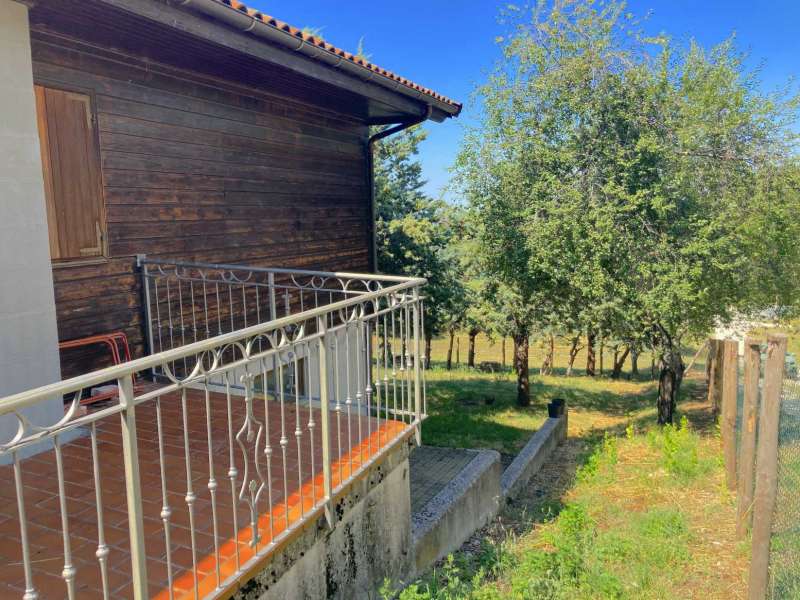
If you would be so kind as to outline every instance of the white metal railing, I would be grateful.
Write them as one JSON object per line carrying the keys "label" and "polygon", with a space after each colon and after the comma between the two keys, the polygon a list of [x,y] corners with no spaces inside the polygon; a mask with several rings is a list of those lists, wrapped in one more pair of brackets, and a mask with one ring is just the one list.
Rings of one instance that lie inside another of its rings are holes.
{"label": "white metal railing", "polygon": [[[0,458],[12,464],[0,467],[1,488],[13,490],[17,556],[6,558],[19,565],[20,577],[6,584],[30,600],[57,577],[63,579],[62,597],[215,597],[224,593],[300,524],[324,514],[332,527],[335,517],[331,502],[337,492],[391,447],[418,430],[426,411],[421,355],[423,279],[155,261],[140,257],[147,307],[147,329],[152,354],[133,361],[0,399],[0,419],[15,420],[17,432],[0,443]],[[27,415],[31,408],[55,398],[65,399],[65,414],[53,424],[34,423]],[[110,381],[117,386],[117,398],[97,408],[84,409],[79,400]],[[58,548],[40,541],[58,534]],[[238,308],[231,294],[243,294]]]}

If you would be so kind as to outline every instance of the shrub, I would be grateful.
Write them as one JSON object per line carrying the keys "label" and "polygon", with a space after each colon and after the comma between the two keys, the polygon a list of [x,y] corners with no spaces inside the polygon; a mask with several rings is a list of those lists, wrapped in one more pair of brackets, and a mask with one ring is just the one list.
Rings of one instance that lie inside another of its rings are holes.
{"label": "shrub", "polygon": [[684,415],[678,426],[666,425],[659,431],[651,430],[648,437],[652,445],[661,449],[663,465],[669,473],[683,480],[690,480],[708,472],[713,466],[707,461],[700,460],[699,455],[700,437],[689,428],[688,421]]}

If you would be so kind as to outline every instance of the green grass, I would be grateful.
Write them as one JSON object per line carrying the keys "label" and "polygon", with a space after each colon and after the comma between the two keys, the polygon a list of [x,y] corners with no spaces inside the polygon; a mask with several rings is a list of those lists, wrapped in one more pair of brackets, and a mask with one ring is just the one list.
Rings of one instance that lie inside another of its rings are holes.
{"label": "green grass", "polygon": [[[521,535],[486,547],[475,557],[468,560],[456,554],[442,568],[399,593],[400,600],[499,600],[611,598],[630,599],[708,598],[716,599],[745,597],[747,564],[746,545],[735,542],[733,497],[725,490],[718,439],[692,431],[685,418],[680,426],[637,433],[632,426],[622,436],[605,436],[585,459],[557,514],[550,503],[544,503],[529,518],[536,526]],[[688,458],[688,466],[675,467],[678,458]],[[384,596],[391,597],[391,586],[387,586]]]}
{"label": "green grass", "polygon": [[[516,406],[516,380],[509,367],[498,373],[486,373],[460,365],[449,371],[444,368],[448,340],[442,338],[433,340],[432,349],[433,368],[426,373],[428,408],[428,417],[423,427],[423,442],[430,445],[469,448],[490,448],[509,454],[516,454],[547,417],[546,405],[554,398],[566,399],[570,412],[570,434],[581,436],[598,431],[621,429],[631,420],[652,421],[655,417],[656,382],[650,378],[649,356],[642,356],[639,367],[648,366],[637,376],[633,377],[626,371],[620,380],[611,380],[608,375],[588,377],[578,367],[585,358],[585,354],[579,354],[574,375],[565,377],[568,349],[563,343],[556,346],[554,375],[538,376],[538,368],[531,368],[531,406],[523,408]],[[476,364],[485,361],[501,362],[501,344],[479,335],[476,344]],[[543,355],[540,343],[534,342],[531,346],[530,365],[540,365]],[[695,393],[697,382],[687,378],[683,391],[685,398]],[[466,336],[461,335],[462,360],[466,358]],[[508,343],[507,356],[511,357],[511,349]]]}
{"label": "green grass", "polygon": [[[570,411],[570,431],[577,436],[592,431],[624,427],[629,420],[654,420],[656,385],[653,381],[615,381],[605,378],[550,376],[532,378],[531,406],[523,408],[516,406],[516,388],[514,376],[509,372],[498,374],[488,374],[462,368],[449,371],[436,366],[427,373],[428,418],[423,427],[423,442],[432,445],[469,448],[484,447],[511,454],[516,454],[543,422],[547,415],[546,405],[554,398],[565,398]],[[688,380],[684,392],[689,395],[695,387],[695,381]]]}
{"label": "green grass", "polygon": [[[565,398],[569,408],[569,447],[562,447],[565,483],[553,486],[553,494],[542,496],[533,493],[504,510],[498,522],[502,534],[485,536],[478,552],[457,553],[438,569],[402,591],[388,582],[383,595],[404,600],[614,598],[737,598],[745,588],[748,548],[734,539],[734,501],[725,489],[718,437],[703,402],[702,361],[695,367],[694,376],[685,379],[679,412],[683,417],[678,427],[655,427],[656,382],[649,378],[649,356],[641,359],[642,375],[613,380],[606,376],[588,377],[579,370],[570,378],[564,376],[567,349],[562,345],[556,349],[556,375],[541,377],[531,370],[531,407],[517,407],[515,380],[509,369],[492,375],[461,366],[450,371],[443,368],[446,340],[436,340],[433,347],[434,368],[427,372],[428,417],[423,426],[423,443],[455,447],[487,447],[515,455],[546,418],[546,404],[555,397]],[[476,361],[500,361],[500,346],[479,338]],[[533,344],[531,365],[538,365],[543,353]],[[462,363],[466,356],[466,343],[462,344]]]}

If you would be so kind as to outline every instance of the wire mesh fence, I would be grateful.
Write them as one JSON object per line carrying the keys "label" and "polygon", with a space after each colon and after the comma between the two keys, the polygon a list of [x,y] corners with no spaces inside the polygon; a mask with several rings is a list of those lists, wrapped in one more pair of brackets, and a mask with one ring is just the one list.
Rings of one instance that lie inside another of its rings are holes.
{"label": "wire mesh fence", "polygon": [[783,334],[769,334],[766,341],[748,338],[738,343],[732,340],[709,340],[710,365],[708,371],[709,399],[719,422],[727,485],[737,496],[737,537],[744,540],[750,531],[751,551],[748,597],[752,599],[800,599],[800,385],[793,356],[786,352],[788,337]]}
{"label": "wire mesh fence", "polygon": [[769,579],[769,597],[775,600],[800,599],[800,379],[785,379],[783,384],[779,420],[777,482],[777,493],[770,540]]}

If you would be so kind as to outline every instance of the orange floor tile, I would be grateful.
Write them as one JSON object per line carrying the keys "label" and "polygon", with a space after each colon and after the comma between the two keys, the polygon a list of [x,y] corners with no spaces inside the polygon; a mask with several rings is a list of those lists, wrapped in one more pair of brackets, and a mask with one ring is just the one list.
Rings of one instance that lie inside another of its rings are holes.
{"label": "orange floor tile", "polygon": [[[170,508],[170,564],[174,597],[194,597],[195,563],[200,596],[217,588],[217,563],[223,580],[252,558],[255,550],[259,553],[323,499],[321,434],[319,410],[313,409],[316,423],[312,439],[308,426],[311,409],[288,402],[284,405],[282,432],[279,403],[270,402],[268,432],[272,449],[270,482],[258,502],[257,529],[261,538],[256,548],[251,547],[252,532],[250,510],[238,500],[244,469],[242,450],[233,439],[233,465],[238,472],[233,497],[228,473],[231,463],[226,396],[211,393],[211,451],[216,489],[215,507],[217,518],[216,553],[209,482],[209,446],[204,393],[190,389],[187,394],[189,445],[189,479],[194,495],[194,553],[187,502],[187,470],[180,396],[175,392],[161,398],[167,502]],[[34,585],[42,598],[66,598],[66,587],[60,573],[65,563],[55,453],[51,450],[21,461]],[[78,598],[102,598],[101,570],[96,555],[98,544],[98,519],[89,435],[62,446],[70,545]],[[108,547],[107,580],[112,599],[131,597],[128,522],[118,415],[97,423],[103,505],[103,529]],[[168,598],[169,576],[164,525],[161,516],[163,503],[155,404],[148,402],[136,408],[149,595],[159,598]],[[346,415],[342,414],[340,435],[336,417],[331,413],[332,478],[334,487],[401,434],[406,426],[393,420],[351,416],[349,438]],[[20,534],[12,467],[0,467],[0,597],[21,597],[24,589]],[[234,439],[244,420],[245,403],[242,397],[234,397],[231,406]],[[256,419],[265,422],[263,400],[254,403]],[[268,477],[262,432],[260,461],[264,478]],[[252,441],[246,444],[252,478],[255,431]],[[299,449],[295,432],[298,422],[301,433]],[[288,443],[281,447],[282,433]]]}

